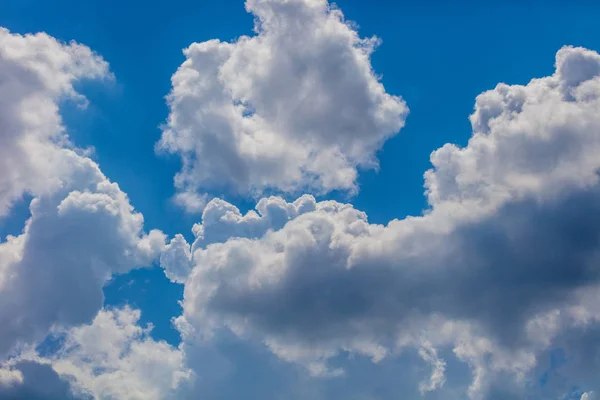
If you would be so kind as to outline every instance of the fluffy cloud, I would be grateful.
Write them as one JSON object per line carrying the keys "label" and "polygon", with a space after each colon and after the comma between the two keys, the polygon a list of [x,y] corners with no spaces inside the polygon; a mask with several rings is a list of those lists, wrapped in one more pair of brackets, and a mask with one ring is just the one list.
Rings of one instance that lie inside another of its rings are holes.
{"label": "fluffy cloud", "polygon": [[582,188],[596,183],[598,158],[595,153],[600,146],[598,105],[600,93],[599,69],[600,57],[596,52],[580,48],[565,47],[556,54],[556,73],[550,77],[533,80],[526,86],[500,84],[492,91],[486,92],[477,97],[475,111],[470,118],[474,132],[468,146],[462,149],[448,143],[433,153],[431,159],[435,168],[425,173],[428,198],[431,206],[456,205],[480,208],[494,207],[506,201],[530,195],[551,196],[559,194],[566,189]]}
{"label": "fluffy cloud", "polygon": [[141,399],[156,400],[166,398],[176,388],[190,377],[191,373],[183,364],[183,355],[181,351],[162,341],[154,341],[149,335],[151,327],[146,329],[139,326],[140,310],[125,309],[103,310],[95,318],[92,324],[74,328],[68,332],[61,348],[51,359],[54,370],[67,379],[71,381],[76,393],[92,395],[96,399]]}
{"label": "fluffy cloud", "polygon": [[31,399],[48,400],[81,399],[163,399],[169,397],[174,389],[191,377],[191,372],[183,366],[183,353],[164,342],[154,341],[150,336],[151,326],[144,328],[138,325],[141,311],[126,307],[121,309],[109,309],[100,311],[91,324],[75,327],[60,335],[61,345],[51,357],[45,358],[30,354],[19,359],[11,360],[1,371],[13,378],[0,385],[0,397],[18,400]]}
{"label": "fluffy cloud", "polygon": [[76,92],[73,86],[79,80],[89,78],[109,78],[108,64],[87,47],[76,43],[64,44],[43,33],[21,36],[0,27],[0,172],[0,216],[7,213],[12,202],[18,199],[26,192],[34,195],[46,193],[62,186],[71,166],[68,158],[63,157],[61,149],[68,143],[58,110],[58,100],[71,99],[85,105],[86,99]]}
{"label": "fluffy cloud", "polygon": [[[427,194],[431,208],[423,216],[391,221],[386,226],[369,224],[366,215],[349,205],[331,201],[317,202],[308,195],[291,204],[277,198],[260,200],[257,211],[243,215],[233,206],[219,199],[210,202],[203,215],[203,223],[195,226],[196,243],[190,247],[179,238],[176,247],[188,270],[194,266],[185,284],[183,314],[177,321],[185,335],[208,338],[225,328],[242,338],[259,341],[283,360],[302,364],[314,375],[343,373],[332,360],[346,352],[367,356],[376,362],[412,346],[433,369],[420,386],[423,393],[441,388],[445,378],[446,361],[438,356],[438,349],[449,349],[472,369],[473,378],[467,393],[472,398],[523,398],[523,390],[533,390],[527,382],[542,365],[543,356],[557,344],[579,355],[582,351],[570,339],[571,333],[596,329],[598,312],[592,300],[599,294],[600,188],[598,180],[600,145],[600,55],[587,49],[566,47],[557,52],[555,73],[522,86],[500,85],[478,97],[471,120],[474,134],[465,148],[447,145],[431,154],[433,168],[425,174]],[[594,391],[598,380],[580,378]],[[266,14],[273,2],[262,2],[260,10]],[[567,377],[573,381],[583,376],[580,371]],[[176,268],[166,264],[167,272]]]}
{"label": "fluffy cloud", "polygon": [[192,269],[192,250],[205,247],[209,244],[224,242],[233,237],[258,238],[264,235],[267,231],[283,228],[287,222],[302,214],[316,210],[316,202],[313,196],[304,195],[292,203],[288,203],[280,197],[271,197],[261,199],[253,210],[243,216],[238,208],[223,200],[216,198],[210,201],[203,210],[201,224],[194,224],[193,231],[196,239],[191,247],[182,235],[176,235],[166,247],[161,255],[160,263],[169,279],[174,282],[184,283]]}
{"label": "fluffy cloud", "polygon": [[190,246],[181,234],[177,234],[165,248],[160,257],[160,264],[164,269],[166,275],[173,283],[184,283],[189,275],[192,267]]}
{"label": "fluffy cloud", "polygon": [[[279,191],[297,191],[303,189],[325,192],[337,189],[356,191],[357,168],[373,168],[377,166],[376,151],[403,126],[407,108],[400,98],[387,93],[371,67],[370,56],[379,42],[377,38],[360,38],[353,25],[346,22],[341,12],[323,0],[247,0],[246,9],[255,16],[255,36],[243,36],[231,43],[214,40],[193,44],[184,51],[186,60],[172,77],[173,88],[168,98],[170,114],[157,148],[181,155],[183,168],[176,178],[176,186],[186,193],[199,188],[205,190],[217,188],[239,193],[259,193],[269,189]],[[185,205],[190,199],[190,207],[197,210],[198,198],[187,194],[176,199]]]}
{"label": "fluffy cloud", "polygon": [[164,236],[160,231],[143,232],[143,216],[133,210],[125,193],[103,175],[97,164],[72,147],[61,123],[58,103],[66,97],[86,101],[72,86],[77,79],[108,76],[107,64],[87,47],[75,43],[63,44],[44,34],[20,36],[0,29],[0,123],[0,213],[6,212],[11,203],[25,193],[33,195],[30,207],[31,215],[19,236],[9,236],[0,243],[0,357],[42,340],[50,328],[90,322],[103,305],[103,284],[115,273],[124,273],[135,267],[150,265],[164,247]]}
{"label": "fluffy cloud", "polygon": [[141,214],[134,212],[126,196],[117,185],[106,180],[90,160],[84,161],[87,170],[78,189],[68,192],[60,191],[51,196],[36,198],[31,203],[31,215],[22,234],[16,237],[9,236],[6,241],[0,243],[0,268],[2,280],[0,286],[0,303],[4,305],[0,310],[0,352],[5,353],[17,345],[41,340],[53,325],[70,325],[89,322],[102,307],[104,296],[101,288],[113,273],[124,273],[136,266],[149,265],[162,249],[164,242],[163,234],[155,230],[146,236],[142,229],[143,219]]}

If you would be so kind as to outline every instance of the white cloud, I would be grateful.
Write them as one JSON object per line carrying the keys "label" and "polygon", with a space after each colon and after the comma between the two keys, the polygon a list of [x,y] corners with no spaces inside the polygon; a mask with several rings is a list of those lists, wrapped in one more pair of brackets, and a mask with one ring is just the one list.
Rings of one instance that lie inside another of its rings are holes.
{"label": "white cloud", "polygon": [[426,342],[419,348],[419,354],[421,358],[432,366],[432,371],[431,375],[427,381],[424,381],[419,384],[419,390],[422,394],[433,391],[442,387],[445,382],[445,373],[446,365],[445,361],[439,358],[436,350],[430,343]]}
{"label": "white cloud", "polygon": [[143,328],[139,325],[140,311],[125,307],[120,309],[105,309],[100,311],[93,320],[91,324],[74,327],[64,332],[55,332],[60,338],[60,345],[53,355],[45,358],[33,353],[29,353],[5,363],[0,375],[11,379],[0,381],[0,397],[15,399],[98,399],[158,400],[172,397],[174,390],[192,377],[192,372],[183,365],[184,359],[182,351],[162,341],[155,341],[150,337],[151,326]]}
{"label": "white cloud", "polygon": [[154,341],[150,336],[150,328],[146,329],[139,326],[140,310],[126,309],[102,310],[94,319],[92,324],[74,328],[69,331],[61,348],[51,359],[53,368],[64,378],[70,380],[76,392],[92,394],[94,399],[105,399],[156,400],[166,398],[181,384],[191,377],[191,373],[183,364],[183,356],[182,352],[163,341]]}
{"label": "white cloud", "polygon": [[[474,376],[467,393],[472,399],[522,397],[528,377],[540,366],[540,357],[556,343],[565,343],[565,350],[581,353],[581,349],[567,339],[567,333],[596,326],[594,303],[584,299],[599,292],[600,186],[598,180],[600,145],[600,55],[585,49],[566,47],[557,52],[556,74],[519,86],[501,85],[479,96],[471,119],[474,133],[465,149],[448,144],[432,154],[433,169],[424,174],[431,209],[423,216],[391,221],[386,226],[369,224],[366,215],[349,205],[303,197],[297,201],[310,206],[300,212],[296,203],[287,203],[279,198],[263,199],[255,211],[242,215],[233,205],[216,199],[204,209],[203,223],[193,227],[197,240],[183,259],[194,266],[186,282],[182,315],[177,324],[206,339],[225,328],[241,338],[262,342],[280,358],[306,366],[313,374],[338,372],[328,361],[346,352],[367,356],[375,362],[408,346],[423,349],[423,342],[431,346],[420,354],[434,369],[424,389],[439,389],[444,382],[444,368],[436,349],[452,349],[457,359],[467,362]],[[259,209],[261,203],[274,205],[277,217],[269,218]]]}
{"label": "white cloud", "polygon": [[173,282],[180,283],[184,283],[186,280],[192,268],[190,246],[182,235],[177,234],[165,248],[160,257],[160,265],[164,268],[166,276]]}
{"label": "white cloud", "polygon": [[0,368],[0,387],[6,388],[18,385],[23,382],[23,375],[21,371],[10,368]]}
{"label": "white cloud", "polygon": [[204,247],[209,244],[223,242],[233,237],[258,238],[262,236],[269,230],[280,229],[289,221],[304,213],[316,210],[316,201],[314,197],[309,195],[304,195],[292,203],[288,203],[279,197],[262,198],[255,207],[256,211],[251,211],[243,216],[238,208],[227,202],[217,198],[211,200],[203,210],[202,219],[202,224],[194,224],[193,231],[196,238],[192,246],[187,243],[182,235],[176,235],[162,253],[160,262],[168,277],[174,282],[184,283],[192,268],[191,250]]}
{"label": "white cloud", "polygon": [[5,353],[17,346],[41,340],[53,325],[69,325],[89,322],[103,305],[102,285],[115,273],[124,273],[137,266],[150,265],[164,247],[164,235],[158,231],[153,231],[147,236],[143,231],[143,216],[134,211],[126,196],[115,183],[110,183],[90,160],[82,159],[81,171],[82,175],[76,186],[79,190],[57,192],[50,196],[42,196],[33,200],[30,207],[31,215],[22,234],[16,237],[9,236],[0,246],[1,275],[0,302],[10,306],[0,309],[0,352]]}
{"label": "white cloud", "polygon": [[60,116],[58,102],[66,97],[84,100],[72,86],[77,79],[109,76],[107,64],[87,47],[74,43],[61,43],[44,34],[21,36],[0,28],[0,105],[0,172],[0,214],[8,212],[11,203],[25,193],[33,195],[30,207],[31,215],[20,235],[8,237],[0,243],[0,358],[44,339],[50,328],[90,322],[103,306],[103,285],[114,273],[124,273],[135,267],[150,265],[163,249],[165,238],[161,231],[143,232],[143,215],[134,211],[125,193],[103,175],[97,164],[80,153],[69,144]]}
{"label": "white cloud", "polygon": [[321,0],[247,0],[246,9],[255,16],[255,36],[243,36],[231,43],[214,40],[193,44],[184,51],[186,60],[172,77],[173,88],[168,98],[170,114],[157,148],[181,155],[183,166],[175,181],[177,187],[185,193],[195,190],[223,189],[240,194],[256,194],[268,190],[295,192],[306,189],[322,193],[337,189],[356,191],[357,168],[373,168],[377,166],[376,151],[404,125],[407,108],[403,100],[387,93],[372,68],[369,57],[379,42],[377,38],[360,38],[353,25],[346,22],[340,10]]}
{"label": "white cloud", "polygon": [[533,80],[526,86],[500,84],[494,89],[477,96],[475,111],[470,118],[474,131],[467,147],[461,149],[449,143],[432,153],[431,160],[435,168],[425,173],[428,199],[432,206],[494,207],[505,201],[531,195],[559,195],[563,190],[586,187],[597,183],[598,162],[597,151],[600,146],[600,137],[597,133],[600,125],[599,105],[600,85],[597,69],[600,64],[600,55],[592,51],[580,48],[564,47],[556,54],[556,72],[553,76]]}
{"label": "white cloud", "polygon": [[184,191],[176,194],[173,199],[175,204],[181,207],[189,213],[202,213],[208,201],[208,196],[205,194],[199,194],[192,191]]}
{"label": "white cloud", "polygon": [[0,172],[0,216],[7,214],[11,204],[25,193],[40,195],[62,187],[69,174],[72,159],[63,155],[63,147],[69,145],[58,111],[58,100],[71,99],[86,105],[86,99],[74,90],[73,85],[80,80],[88,78],[110,78],[107,63],[87,47],[73,42],[65,44],[43,33],[21,36],[0,27]]}

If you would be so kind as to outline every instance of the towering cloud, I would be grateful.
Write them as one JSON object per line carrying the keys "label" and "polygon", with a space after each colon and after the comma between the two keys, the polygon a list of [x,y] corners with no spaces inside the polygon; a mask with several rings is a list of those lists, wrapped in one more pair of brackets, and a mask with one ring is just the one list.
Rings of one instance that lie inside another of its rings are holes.
{"label": "towering cloud", "polygon": [[379,42],[377,38],[360,38],[353,25],[345,21],[341,11],[324,0],[247,0],[246,9],[255,16],[255,36],[243,36],[231,43],[214,40],[193,44],[184,51],[186,60],[172,77],[173,88],[168,98],[170,114],[158,148],[181,155],[183,166],[175,181],[182,194],[176,199],[193,210],[198,210],[198,197],[191,194],[194,190],[223,189],[242,194],[256,194],[268,189],[293,193],[307,188],[322,193],[337,189],[356,191],[357,168],[373,168],[377,166],[376,151],[404,125],[407,108],[399,97],[388,94],[371,67],[370,56]]}

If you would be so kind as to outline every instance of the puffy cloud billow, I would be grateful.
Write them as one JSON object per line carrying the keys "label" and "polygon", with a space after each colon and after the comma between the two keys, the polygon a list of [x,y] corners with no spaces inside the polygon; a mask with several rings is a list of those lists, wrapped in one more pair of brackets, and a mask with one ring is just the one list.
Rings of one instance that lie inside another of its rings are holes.
{"label": "puffy cloud billow", "polygon": [[66,44],[44,34],[22,36],[0,29],[0,159],[0,214],[6,214],[14,202],[26,194],[33,196],[30,206],[30,215],[20,235],[7,237],[0,242],[0,358],[42,341],[50,329],[91,322],[103,305],[103,287],[113,274],[126,272],[135,267],[150,265],[164,247],[164,235],[159,231],[143,232],[143,216],[134,210],[125,194],[102,174],[97,164],[70,143],[59,113],[59,102],[73,99],[85,105],[85,98],[76,92],[73,85],[78,79],[110,77],[107,63],[85,46],[75,43]]}
{"label": "puffy cloud billow", "polygon": [[0,398],[24,400],[107,399],[158,400],[170,396],[178,386],[189,379],[192,372],[183,365],[183,355],[181,351],[162,341],[154,341],[150,336],[151,326],[144,328],[139,325],[140,311],[125,307],[120,309],[104,309],[97,314],[91,323],[75,327],[65,332],[55,333],[60,339],[60,346],[51,357],[41,357],[34,354],[28,354],[20,358],[8,361],[0,372],[5,377],[4,382],[0,379]]}
{"label": "puffy cloud billow", "polygon": [[137,266],[149,266],[164,246],[164,235],[156,230],[147,235],[142,230],[143,217],[138,213],[134,212],[125,195],[116,184],[108,182],[90,160],[86,160],[89,171],[80,178],[86,182],[77,190],[66,193],[60,191],[51,196],[35,198],[30,205],[31,215],[22,234],[18,236],[9,236],[0,246],[0,352],[5,353],[19,345],[23,345],[41,340],[53,325],[66,326],[89,322],[102,307],[104,297],[101,289],[114,273],[124,273]]}
{"label": "puffy cloud billow", "polygon": [[48,193],[64,185],[72,167],[72,158],[64,156],[63,148],[69,143],[59,113],[58,101],[73,100],[85,107],[86,99],[76,91],[73,85],[84,79],[111,79],[108,64],[87,47],[73,42],[68,44],[62,43],[44,33],[24,35],[13,34],[4,28],[0,28],[0,171],[0,215],[5,215],[9,210],[10,205],[26,193],[35,195]]}
{"label": "puffy cloud billow", "polygon": [[377,166],[376,152],[385,141],[401,129],[408,109],[401,98],[387,93],[371,66],[370,56],[380,41],[376,38],[361,38],[353,26],[345,21],[341,11],[324,0],[247,0],[246,9],[255,16],[255,36],[241,36],[232,43],[215,40],[192,44],[184,51],[186,60],[172,77],[173,88],[168,98],[170,114],[157,148],[181,155],[183,167],[174,182],[182,192],[176,201],[192,210],[198,210],[198,196],[192,195],[195,190],[223,189],[240,194],[259,194],[266,190],[293,192],[308,189],[321,193],[336,190],[356,191],[357,168],[373,168]]}
{"label": "puffy cloud billow", "polygon": [[73,328],[67,333],[62,346],[50,360],[54,370],[71,383],[75,388],[74,392],[81,396],[89,395],[98,399],[111,399],[154,400],[163,399],[170,396],[176,388],[188,380],[192,373],[184,364],[184,359],[181,351],[163,341],[154,341],[150,335],[151,326],[143,328],[139,325],[140,311],[126,307],[121,309],[112,309],[100,311],[91,324]]}
{"label": "puffy cloud billow", "polygon": [[[281,359],[305,366],[312,375],[338,375],[344,373],[338,356],[350,353],[369,357],[376,363],[412,347],[432,369],[419,386],[422,393],[437,391],[443,397],[448,366],[438,353],[449,349],[472,370],[472,382],[465,393],[473,399],[520,398],[545,390],[534,380],[544,369],[544,357],[558,346],[576,362],[561,370],[563,386],[553,381],[553,396],[569,390],[568,384],[598,391],[597,360],[585,354],[594,347],[573,339],[588,332],[598,330],[600,283],[600,89],[600,54],[582,48],[564,47],[556,54],[556,73],[523,86],[502,84],[478,96],[471,119],[474,134],[464,149],[449,144],[432,153],[433,168],[425,173],[426,192],[431,208],[422,216],[390,221],[387,225],[369,224],[366,214],[349,205],[305,196],[290,204],[279,198],[263,198],[254,210],[243,216],[236,207],[221,200],[212,200],[203,212],[203,222],[194,227],[195,243],[190,246],[180,237],[174,240],[163,257],[167,274],[176,274],[180,282],[186,275],[183,314],[176,322],[187,338],[195,336],[208,340],[226,329],[245,340],[260,342]],[[274,2],[248,3],[263,17]],[[283,2],[291,8],[297,2]]]}

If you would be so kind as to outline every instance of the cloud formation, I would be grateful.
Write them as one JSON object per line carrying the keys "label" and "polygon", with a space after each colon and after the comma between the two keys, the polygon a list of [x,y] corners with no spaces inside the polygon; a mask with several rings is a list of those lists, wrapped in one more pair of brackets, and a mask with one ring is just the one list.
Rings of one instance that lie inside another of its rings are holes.
{"label": "cloud formation", "polygon": [[191,377],[191,372],[183,364],[183,356],[182,352],[163,341],[155,341],[150,336],[151,327],[143,328],[139,326],[140,311],[126,307],[122,309],[104,310],[98,313],[91,324],[73,328],[66,335],[63,346],[51,359],[54,370],[72,382],[76,393],[89,394],[97,399],[157,400],[167,398],[174,389]]}
{"label": "cloud formation", "polygon": [[12,203],[26,193],[34,195],[45,194],[61,187],[70,173],[72,159],[63,156],[63,148],[69,144],[59,113],[58,101],[74,100],[85,107],[86,99],[74,89],[73,85],[82,79],[110,79],[108,64],[87,47],[73,42],[65,44],[43,33],[24,35],[14,34],[0,27],[0,172],[0,216],[5,215]]}
{"label": "cloud formation", "polygon": [[[387,93],[372,68],[369,57],[380,41],[376,38],[361,38],[353,25],[345,21],[340,10],[330,5],[327,0],[247,0],[246,9],[255,16],[255,35],[241,37],[231,43],[214,40],[193,44],[183,51],[187,59],[172,77],[173,88],[168,98],[170,113],[157,148],[181,155],[183,166],[175,181],[177,187],[185,193],[195,190],[224,189],[237,194],[259,194],[266,190],[289,192],[308,190],[323,193],[333,190],[356,191],[357,168],[377,168],[376,153],[387,139],[396,134],[404,124],[407,108],[402,99]],[[189,198],[191,208],[197,210],[197,197],[187,194],[176,199],[184,205]]]}
{"label": "cloud formation", "polygon": [[102,288],[113,273],[124,273],[137,266],[150,265],[164,245],[164,235],[158,231],[152,231],[148,236],[142,231],[143,219],[141,214],[134,212],[126,196],[115,183],[110,183],[90,160],[83,160],[85,173],[81,177],[79,189],[68,192],[60,191],[51,196],[33,199],[30,207],[31,215],[22,234],[16,237],[10,236],[0,244],[0,303],[4,305],[0,310],[0,352],[4,354],[16,346],[41,340],[53,325],[66,326],[89,322],[102,307],[104,298]]}
{"label": "cloud formation", "polygon": [[[597,174],[600,167],[600,55],[582,48],[565,47],[556,54],[556,73],[523,86],[502,84],[478,96],[471,119],[474,134],[465,148],[447,145],[431,154],[433,168],[424,175],[430,209],[423,216],[391,221],[386,226],[369,224],[366,214],[349,205],[330,201],[317,202],[309,195],[289,204],[278,197],[260,200],[257,211],[243,215],[232,204],[213,199],[203,214],[203,223],[195,226],[196,243],[189,247],[178,237],[177,248],[187,249],[179,253],[191,272],[185,283],[183,314],[178,320],[179,327],[206,339],[226,329],[241,338],[261,342],[282,360],[302,364],[312,375],[337,375],[344,372],[334,361],[346,353],[360,354],[378,362],[408,347],[418,348],[421,358],[432,366],[432,374],[421,383],[421,391],[438,390],[444,385],[446,364],[437,351],[451,348],[455,357],[470,366],[473,377],[467,392],[471,398],[521,398],[529,387],[526,383],[542,364],[541,359],[555,344],[564,343],[565,350],[580,354],[582,349],[565,340],[570,332],[594,329],[599,315],[591,299],[599,294],[600,187]],[[596,391],[595,382],[578,372],[568,378],[582,381]],[[166,264],[167,273],[176,267]]]}
{"label": "cloud formation", "polygon": [[12,203],[25,193],[33,196],[30,206],[31,215],[20,235],[8,237],[0,242],[0,358],[41,341],[52,327],[68,326],[90,322],[102,307],[104,298],[102,288],[112,274],[126,272],[135,267],[150,265],[164,248],[164,236],[160,231],[144,232],[142,215],[134,211],[125,193],[103,175],[96,163],[70,144],[59,114],[59,102],[71,98],[85,102],[84,97],[75,91],[73,84],[77,79],[109,76],[107,63],[86,47],[77,43],[64,44],[44,34],[21,36],[0,28],[0,130],[0,171],[0,214],[7,212]]}
{"label": "cloud formation", "polygon": [[104,399],[157,400],[172,396],[173,390],[191,377],[191,372],[183,364],[183,355],[181,351],[162,341],[154,341],[150,336],[151,326],[143,328],[139,325],[140,311],[126,307],[119,309],[105,309],[99,312],[90,324],[74,327],[63,333],[54,333],[60,340],[60,346],[50,357],[41,357],[31,353],[19,359],[11,360],[0,371],[15,378],[0,385],[0,399],[26,400]]}

